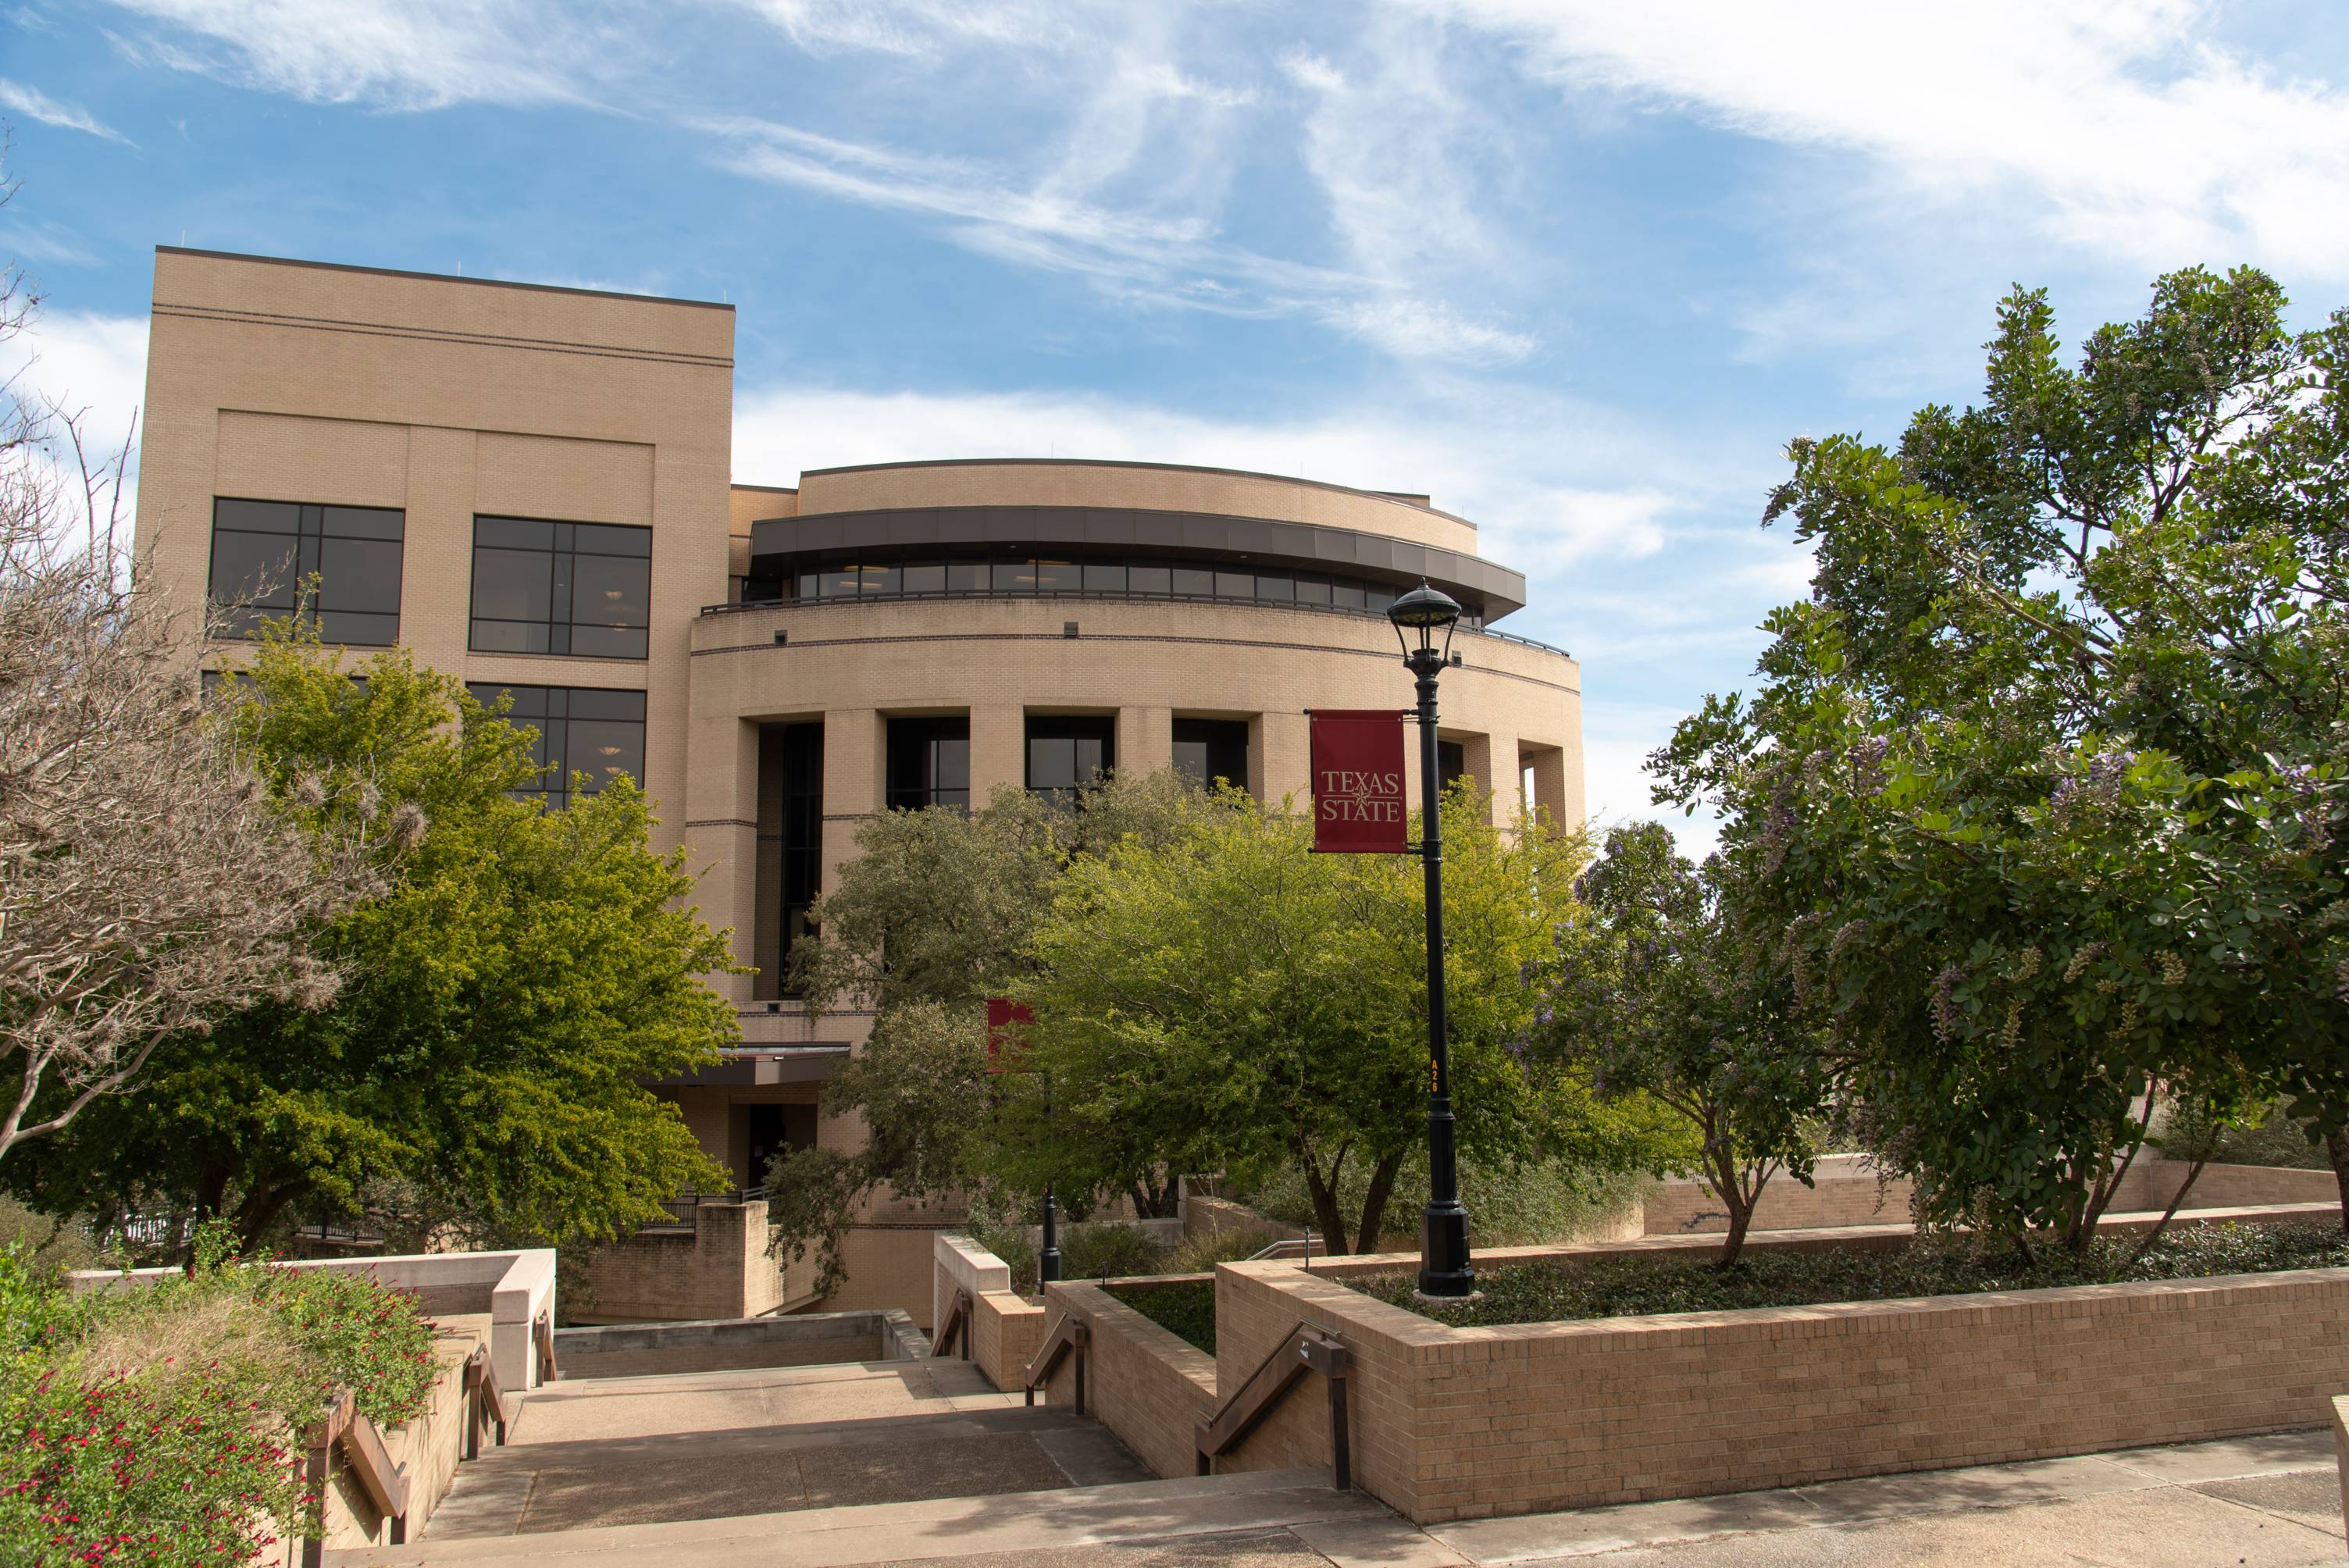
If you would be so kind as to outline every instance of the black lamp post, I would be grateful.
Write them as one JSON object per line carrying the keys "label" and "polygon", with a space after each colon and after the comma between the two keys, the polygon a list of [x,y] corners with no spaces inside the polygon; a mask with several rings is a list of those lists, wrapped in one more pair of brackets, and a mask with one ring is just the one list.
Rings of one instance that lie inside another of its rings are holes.
{"label": "black lamp post", "polygon": [[1448,662],[1451,638],[1462,608],[1456,601],[1423,583],[1397,599],[1388,612],[1404,650],[1404,663],[1416,677],[1423,779],[1423,825],[1420,847],[1425,879],[1429,1038],[1432,1069],[1429,1118],[1430,1198],[1423,1216],[1420,1293],[1430,1297],[1459,1298],[1475,1293],[1475,1278],[1470,1258],[1468,1216],[1458,1197],[1454,1119],[1450,1098],[1441,873],[1440,779],[1436,699],[1439,673]]}

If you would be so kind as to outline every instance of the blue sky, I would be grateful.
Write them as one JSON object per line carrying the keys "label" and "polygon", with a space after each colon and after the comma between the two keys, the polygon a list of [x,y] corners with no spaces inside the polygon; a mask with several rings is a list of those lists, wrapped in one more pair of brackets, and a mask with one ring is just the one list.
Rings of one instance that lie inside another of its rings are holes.
{"label": "blue sky", "polygon": [[725,300],[739,306],[735,477],[788,485],[803,466],[968,454],[1149,459],[1261,469],[1370,488],[1422,490],[1483,524],[1486,552],[1532,578],[1534,604],[1505,624],[1582,658],[1593,813],[1647,814],[1640,758],[1706,694],[1746,680],[1767,608],[1801,592],[1806,561],[1755,521],[1788,438],[1846,428],[1891,438],[1917,405],[1972,397],[1995,298],[2015,281],[2053,287],[2068,337],[2138,308],[2156,273],[2191,262],[2268,266],[2313,322],[2349,294],[2349,7],[2320,0],[1762,4],[1603,0],[26,0],[0,9],[0,98],[22,186],[0,232],[49,295],[30,378],[116,428],[140,396],[151,246],[165,243]]}

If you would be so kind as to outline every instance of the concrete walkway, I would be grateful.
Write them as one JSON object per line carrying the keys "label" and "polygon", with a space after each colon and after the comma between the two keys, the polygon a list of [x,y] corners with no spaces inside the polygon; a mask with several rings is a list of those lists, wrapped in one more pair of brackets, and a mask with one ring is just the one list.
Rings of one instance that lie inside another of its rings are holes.
{"label": "concrete walkway", "polygon": [[2020,1568],[2201,1568],[2208,1563],[2289,1568],[2348,1562],[2332,1437],[2320,1431],[2129,1450],[2012,1465],[1870,1478],[1786,1490],[1435,1526],[1427,1533],[1459,1562],[1485,1564],[1591,1563],[1593,1568],[1777,1568],[1798,1564],[1856,1568],[1912,1564],[1999,1564]]}
{"label": "concrete walkway", "polygon": [[533,1392],[509,1443],[460,1468],[456,1486],[419,1534],[427,1542],[549,1533],[880,1503],[1042,1491],[1147,1480],[1149,1475],[1103,1427],[1059,1408],[1022,1408],[1023,1401],[994,1391],[967,1362],[921,1361],[750,1369],[564,1382]]}
{"label": "concrete walkway", "polygon": [[2020,1464],[1874,1478],[1790,1490],[1415,1528],[1359,1494],[1335,1493],[1322,1471],[1285,1471],[616,1527],[329,1554],[342,1564],[595,1568],[769,1568],[954,1563],[968,1568],[1170,1568],[1195,1563],[1231,1568],[1450,1568],[1464,1564],[1589,1564],[1591,1568],[1891,1568],[1895,1565],[2001,1564],[2020,1568],[2197,1568],[2210,1564],[2288,1568],[2347,1563],[2331,1436],[2314,1431]]}

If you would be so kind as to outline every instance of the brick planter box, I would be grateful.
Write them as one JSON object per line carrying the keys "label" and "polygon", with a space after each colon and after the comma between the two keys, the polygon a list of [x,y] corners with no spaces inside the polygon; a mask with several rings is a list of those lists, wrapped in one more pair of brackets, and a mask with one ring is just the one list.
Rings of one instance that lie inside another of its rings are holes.
{"label": "brick planter box", "polygon": [[[1869,1474],[1999,1462],[2317,1425],[2330,1419],[2329,1396],[2349,1383],[2349,1268],[1994,1294],[1454,1329],[1354,1291],[1343,1278],[1415,1267],[1413,1256],[1339,1259],[1304,1273],[1292,1264],[1254,1263],[1219,1265],[1217,1387],[1231,1390],[1300,1322],[1325,1329],[1351,1347],[1354,1483],[1420,1522],[1777,1487]],[[1330,1462],[1325,1406],[1314,1388],[1291,1398],[1248,1439],[1238,1469]],[[1710,1253],[1711,1244],[1658,1238],[1598,1248],[1521,1249],[1478,1255],[1479,1266],[1622,1250]],[[1756,1238],[1761,1245],[1902,1245],[1906,1226]],[[2327,1222],[2337,1204],[2196,1212],[2196,1221]]]}

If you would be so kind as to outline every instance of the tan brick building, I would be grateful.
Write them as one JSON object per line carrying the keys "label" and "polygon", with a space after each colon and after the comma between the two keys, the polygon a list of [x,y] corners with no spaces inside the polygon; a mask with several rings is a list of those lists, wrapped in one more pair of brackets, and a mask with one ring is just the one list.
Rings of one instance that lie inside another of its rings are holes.
{"label": "tan brick building", "polygon": [[[741,1010],[742,1050],[696,1082],[667,1084],[700,1140],[748,1183],[777,1145],[855,1135],[816,1116],[819,1082],[864,1033],[854,1016],[811,1022],[781,994],[779,965],[810,900],[833,883],[860,820],[890,807],[982,801],[998,784],[1062,789],[1098,768],[1185,769],[1230,778],[1266,799],[1306,792],[1308,708],[1404,707],[1413,694],[1382,607],[1423,576],[1468,608],[1442,693],[1446,769],[1484,780],[1508,810],[1526,795],[1567,824],[1582,818],[1578,667],[1565,654],[1492,629],[1525,601],[1523,575],[1479,557],[1475,525],[1413,496],[1222,469],[1091,461],[934,461],[806,471],[797,490],[734,483],[730,461],[734,312],[720,305],[163,248],[157,256],[139,527],[164,581],[182,596],[231,595],[277,562],[319,574],[322,633],[357,649],[397,643],[484,692],[512,691],[519,720],[538,726],[557,804],[568,769],[635,773],[656,802],[663,845],[683,841],[708,872],[699,903],[756,974],[719,980]],[[928,1306],[929,1239],[914,1216],[880,1216],[851,1239],[849,1305]]]}

